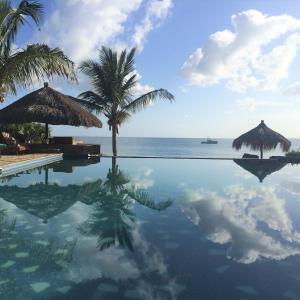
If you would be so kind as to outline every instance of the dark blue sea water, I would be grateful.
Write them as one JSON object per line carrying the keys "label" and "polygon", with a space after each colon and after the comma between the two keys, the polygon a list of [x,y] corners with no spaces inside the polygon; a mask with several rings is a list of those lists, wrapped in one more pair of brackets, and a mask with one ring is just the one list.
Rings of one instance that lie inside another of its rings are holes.
{"label": "dark blue sea water", "polygon": [[[118,138],[117,142],[119,155],[156,156],[202,157],[221,157],[238,158],[242,156],[244,152],[258,154],[246,148],[242,148],[240,151],[236,151],[231,147],[232,143],[232,139],[217,139],[219,143],[216,145],[211,145],[201,144],[201,141],[205,140],[205,138],[194,139],[190,138]],[[97,144],[101,144],[101,151],[105,154],[111,154],[111,138],[107,137],[103,137],[99,138],[95,137],[78,137],[76,138],[84,141],[84,142]],[[300,146],[300,139],[292,139],[292,148],[297,150]],[[273,155],[282,155],[281,149],[277,149],[274,151],[266,152],[266,157]]]}

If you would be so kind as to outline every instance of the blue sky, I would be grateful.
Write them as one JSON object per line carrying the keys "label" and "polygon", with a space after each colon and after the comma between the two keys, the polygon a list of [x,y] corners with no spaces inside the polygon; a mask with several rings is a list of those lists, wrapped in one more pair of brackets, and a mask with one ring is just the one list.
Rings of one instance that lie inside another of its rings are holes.
{"label": "blue sky", "polygon": [[[166,88],[176,96],[176,102],[172,104],[160,102],[137,114],[120,129],[120,136],[173,137],[234,137],[255,126],[263,119],[271,127],[289,137],[300,137],[300,131],[297,126],[300,115],[300,4],[298,0],[247,1],[233,0],[130,0],[53,0],[43,2],[45,6],[45,13],[40,32],[33,27],[27,27],[23,29],[17,42],[18,46],[35,42],[45,42],[52,46],[60,46],[78,65],[83,59],[96,57],[97,49],[103,45],[120,49],[137,45],[136,69],[141,79],[136,94],[155,88]],[[105,118],[100,117],[105,125],[103,129],[90,129],[58,126],[52,127],[55,135],[69,135],[110,136]],[[50,84],[55,88],[74,96],[83,91],[90,89],[88,79],[79,73],[79,86],[71,85],[62,80],[57,80]],[[28,91],[19,90],[18,97],[9,97],[5,105],[20,97]],[[38,83],[33,89],[38,88],[42,83]]]}

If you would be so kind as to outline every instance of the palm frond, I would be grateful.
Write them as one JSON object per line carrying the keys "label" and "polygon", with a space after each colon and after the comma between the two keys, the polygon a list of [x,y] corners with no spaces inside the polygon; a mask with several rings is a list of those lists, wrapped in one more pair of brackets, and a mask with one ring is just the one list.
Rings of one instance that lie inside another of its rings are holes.
{"label": "palm frond", "polygon": [[120,125],[129,120],[131,116],[129,112],[124,111],[121,111],[117,112],[117,113],[115,118],[118,125]]}
{"label": "palm frond", "polygon": [[100,106],[96,104],[86,100],[78,98],[76,98],[69,96],[72,100],[73,100],[78,104],[90,112],[92,112],[99,115],[99,114],[103,113],[103,107]]}
{"label": "palm frond", "polygon": [[[0,8],[4,10],[1,14],[2,23],[1,21],[0,42],[0,48],[3,53],[8,53],[12,45],[21,26],[28,22],[27,18],[31,19],[37,25],[39,25],[41,16],[42,14],[43,8],[42,4],[38,1],[26,0],[22,0],[17,8],[15,9],[11,7],[11,1],[5,1]],[[6,17],[3,13],[7,13]]]}
{"label": "palm frond", "polygon": [[124,83],[123,87],[122,88],[124,92],[124,95],[128,94],[132,95],[131,94],[132,89],[136,86],[137,82],[136,77],[137,79],[137,75],[135,74],[134,74],[128,78]]}
{"label": "palm frond", "polygon": [[71,79],[72,80],[76,80],[76,76],[74,70],[74,63],[58,48],[51,49],[46,45],[40,44],[28,45],[27,48],[17,52],[1,62],[0,69],[0,83],[5,87],[7,92],[15,93],[17,84],[23,87],[33,84],[37,80],[42,80],[45,76],[51,78],[56,75]]}
{"label": "palm frond", "polygon": [[92,91],[87,91],[82,93],[78,96],[82,99],[72,97],[74,101],[84,107],[91,112],[97,113],[95,114],[107,113],[107,103],[105,99],[104,99],[99,95]]}
{"label": "palm frond", "polygon": [[5,20],[11,11],[11,1],[7,0],[3,1],[0,1],[0,32],[4,31],[5,24]]}
{"label": "palm frond", "polygon": [[126,49],[122,51],[119,58],[118,63],[118,74],[119,76],[122,75],[123,69],[124,71],[124,66],[126,58],[127,51],[126,50]]}
{"label": "palm frond", "polygon": [[82,93],[78,96],[81,98],[94,104],[96,104],[100,106],[106,106],[107,104],[106,100],[104,99],[99,95],[92,91],[87,91]]}
{"label": "palm frond", "polygon": [[154,90],[147,93],[139,97],[135,100],[125,106],[126,107],[121,108],[125,111],[127,111],[135,113],[135,112],[144,108],[150,104],[152,104],[155,100],[162,99],[167,100],[171,102],[174,100],[174,96],[171,93],[164,89],[157,89],[159,90]]}
{"label": "palm frond", "polygon": [[129,75],[131,73],[135,71],[135,63],[134,59],[136,51],[136,48],[132,48],[130,52],[128,54],[126,58],[126,61],[124,66],[123,77],[125,77]]}
{"label": "palm frond", "polygon": [[173,202],[170,200],[160,202],[156,203],[149,195],[145,193],[140,191],[128,190],[127,189],[127,194],[134,200],[140,204],[151,209],[160,211],[165,209],[172,205]]}
{"label": "palm frond", "polygon": [[132,232],[129,230],[131,230],[130,226],[126,223],[124,222],[122,225],[124,226],[119,226],[117,229],[117,233],[118,241],[121,247],[125,248],[125,247],[129,249],[130,251],[134,251],[133,244],[132,245],[133,236]]}
{"label": "palm frond", "polygon": [[109,76],[109,78],[102,65],[92,60],[86,60],[80,64],[79,69],[82,72],[91,79],[91,82],[93,86],[95,91],[101,98],[110,99],[112,93],[111,92],[111,80],[112,80]]}
{"label": "palm frond", "polygon": [[99,54],[100,61],[103,68],[104,69],[107,71],[107,76],[108,74],[114,77],[117,73],[118,66],[117,53],[111,49],[103,46],[100,51]]}
{"label": "palm frond", "polygon": [[79,69],[82,72],[93,80],[95,80],[95,81],[96,85],[98,83],[96,80],[98,80],[99,75],[101,72],[101,65],[96,62],[95,62],[92,60],[88,60],[84,61],[80,64]]}

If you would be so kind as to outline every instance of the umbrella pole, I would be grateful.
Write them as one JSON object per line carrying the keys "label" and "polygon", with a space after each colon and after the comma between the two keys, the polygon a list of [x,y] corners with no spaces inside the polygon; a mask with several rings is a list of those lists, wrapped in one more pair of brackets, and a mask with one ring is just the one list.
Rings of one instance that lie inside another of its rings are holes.
{"label": "umbrella pole", "polygon": [[45,126],[45,138],[47,144],[48,142],[49,132],[48,123],[46,123]]}
{"label": "umbrella pole", "polygon": [[260,158],[263,159],[263,143],[261,143],[260,148]]}

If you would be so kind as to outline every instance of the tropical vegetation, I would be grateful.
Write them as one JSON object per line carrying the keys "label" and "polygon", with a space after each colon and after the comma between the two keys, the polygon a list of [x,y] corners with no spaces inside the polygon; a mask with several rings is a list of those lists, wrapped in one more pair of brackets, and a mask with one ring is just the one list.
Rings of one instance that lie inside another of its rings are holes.
{"label": "tropical vegetation", "polygon": [[46,129],[44,124],[34,123],[26,123],[24,124],[6,124],[0,125],[0,142],[4,142],[5,141],[1,141],[2,132],[8,133],[8,134],[18,142],[23,143],[42,143],[46,142]]}
{"label": "tropical vegetation", "polygon": [[139,110],[144,108],[158,99],[163,99],[173,102],[174,96],[165,89],[156,89],[135,98],[135,89],[138,83],[137,74],[135,68],[135,49],[131,49],[128,53],[125,49],[119,53],[103,46],[99,51],[99,61],[87,60],[80,65],[79,69],[90,78],[94,90],[92,90],[81,93],[77,101],[87,109],[97,114],[102,114],[107,118],[107,122],[112,133],[112,151],[114,156],[117,156],[117,148],[116,139],[120,126],[131,117],[131,115]]}
{"label": "tropical vegetation", "polygon": [[288,152],[286,154],[287,157],[300,157],[300,150],[292,150]]}
{"label": "tropical vegetation", "polygon": [[44,44],[33,44],[25,46],[25,48],[15,48],[16,39],[23,25],[32,23],[39,27],[43,10],[43,6],[40,1],[28,0],[21,0],[16,8],[12,6],[12,1],[6,0],[0,1],[0,102],[3,102],[8,94],[16,94],[17,87],[27,87],[33,84],[38,80],[42,80],[45,76],[50,78],[56,75],[75,80],[74,63],[58,48],[51,48]]}

